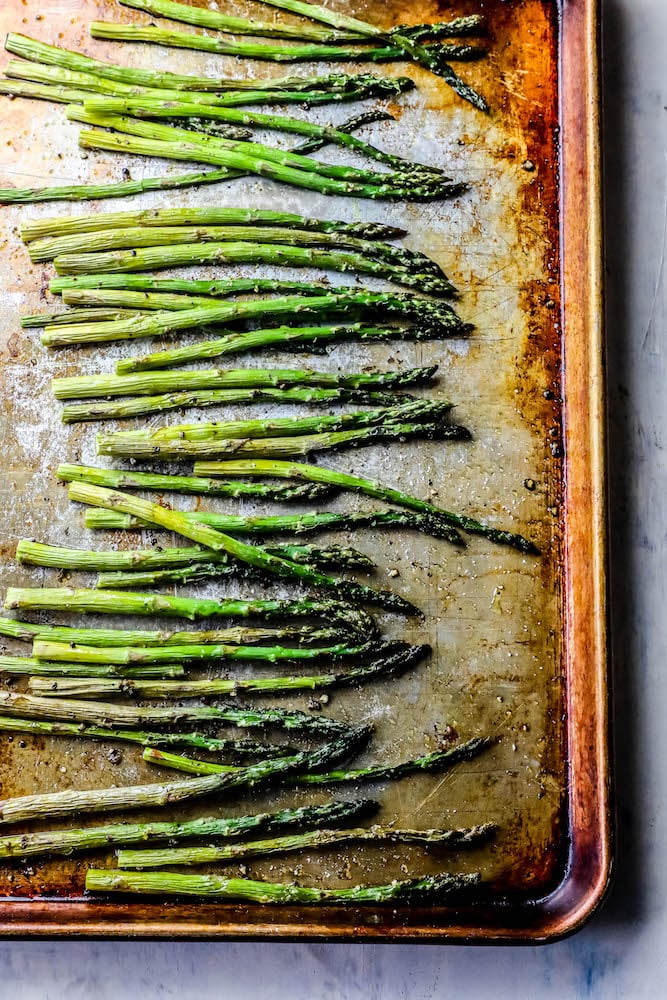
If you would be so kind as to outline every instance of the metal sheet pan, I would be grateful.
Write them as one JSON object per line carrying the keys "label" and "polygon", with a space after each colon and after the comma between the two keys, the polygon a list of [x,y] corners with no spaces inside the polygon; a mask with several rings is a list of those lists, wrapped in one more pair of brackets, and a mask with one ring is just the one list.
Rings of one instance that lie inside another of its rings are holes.
{"label": "metal sheet pan", "polygon": [[[423,623],[386,622],[386,630],[434,645],[429,664],[393,682],[334,696],[326,710],[341,719],[374,721],[377,733],[366,760],[399,760],[458,738],[487,733],[499,738],[490,753],[445,775],[416,777],[376,789],[385,820],[426,827],[496,821],[501,833],[490,846],[453,858],[414,850],[348,850],[250,865],[251,875],[342,886],[452,868],[482,871],[485,887],[478,900],[464,908],[393,909],[277,908],[89,899],[81,893],[86,866],[114,863],[103,856],[2,868],[0,876],[0,932],[11,935],[246,937],[409,941],[518,940],[553,938],[576,928],[602,897],[610,866],[605,591],[603,409],[598,138],[598,8],[595,0],[528,0],[513,4],[490,0],[456,5],[461,14],[483,8],[492,26],[489,59],[461,70],[488,98],[493,110],[487,118],[460,102],[440,80],[412,66],[401,67],[419,86],[392,108],[398,122],[374,127],[373,141],[471,179],[471,192],[451,203],[396,205],[326,198],[251,178],[210,189],[154,194],[112,203],[114,207],[189,204],[217,204],[277,207],[332,218],[373,218],[406,226],[408,243],[438,260],[463,291],[459,311],[477,327],[469,342],[341,348],[306,360],[329,369],[438,363],[442,375],[437,391],[457,402],[457,418],[474,430],[473,444],[394,444],[334,456],[332,464],[387,481],[533,537],[544,553],[538,561],[473,539],[463,554],[418,535],[367,534],[354,540],[380,562],[379,574],[427,612]],[[112,359],[138,349],[127,345],[46,354],[32,331],[20,332],[19,316],[50,307],[48,267],[30,265],[16,229],[25,219],[79,211],[79,206],[44,205],[0,210],[0,334],[2,394],[2,586],[49,584],[49,571],[26,571],[11,560],[17,536],[90,547],[91,538],[52,475],[59,461],[95,462],[93,427],[63,428],[48,385],[52,375],[112,368]],[[0,186],[120,179],[123,166],[135,177],[182,169],[177,165],[99,154],[83,159],[63,111],[43,102],[1,101]],[[199,53],[93,42],[86,26],[94,18],[145,21],[145,16],[101,0],[7,0],[0,11],[0,33],[15,30],[106,58],[187,72],[282,75],[283,66],[235,62]],[[120,764],[99,743],[0,737],[1,795],[157,779],[137,751],[124,750]],[[345,8],[380,23],[439,19],[445,13],[436,1],[416,6],[397,0],[381,7],[351,2]],[[273,792],[205,806],[205,812],[240,813],[295,797]],[[343,107],[317,110],[319,120],[341,120],[350,112]],[[224,8],[257,15],[258,5],[238,3]],[[141,538],[117,538],[111,544],[135,544]],[[326,797],[299,793],[301,803]],[[334,506],[350,509],[349,497]]]}

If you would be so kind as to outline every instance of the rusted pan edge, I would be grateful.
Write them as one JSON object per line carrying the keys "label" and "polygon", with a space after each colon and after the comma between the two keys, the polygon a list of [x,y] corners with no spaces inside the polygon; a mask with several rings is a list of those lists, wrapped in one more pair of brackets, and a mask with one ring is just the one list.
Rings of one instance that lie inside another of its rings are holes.
{"label": "rusted pan edge", "polygon": [[565,560],[565,657],[568,759],[568,822],[569,854],[559,884],[545,898],[501,898],[458,909],[444,907],[406,910],[314,908],[306,925],[302,910],[282,909],[278,920],[269,908],[197,904],[32,899],[0,901],[0,935],[40,937],[211,938],[456,943],[547,942],[576,931],[599,906],[608,885],[612,863],[612,823],[609,746],[609,690],[607,656],[605,431],[599,94],[600,0],[562,0],[560,49],[561,209],[563,367],[566,480],[564,514]]}

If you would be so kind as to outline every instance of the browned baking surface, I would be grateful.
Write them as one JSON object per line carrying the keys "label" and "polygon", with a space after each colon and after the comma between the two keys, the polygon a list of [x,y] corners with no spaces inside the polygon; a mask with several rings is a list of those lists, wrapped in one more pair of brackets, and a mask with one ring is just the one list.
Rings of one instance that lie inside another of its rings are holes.
{"label": "browned baking surface", "polygon": [[[457,402],[457,417],[474,431],[475,441],[465,445],[400,444],[336,456],[331,464],[378,478],[531,536],[544,552],[538,561],[473,538],[464,554],[418,535],[362,535],[354,542],[377,558],[386,581],[426,611],[425,623],[388,627],[434,646],[432,661],[394,682],[334,696],[326,710],[338,718],[374,720],[377,734],[367,760],[398,760],[436,748],[441,738],[491,734],[499,740],[488,754],[443,776],[414,777],[377,789],[384,819],[424,827],[495,821],[501,827],[496,843],[457,858],[400,848],[387,852],[365,848],[251,864],[251,875],[341,886],[445,869],[481,870],[490,888],[468,912],[254,908],[202,905],[83,902],[80,898],[85,868],[105,863],[104,855],[3,868],[0,892],[14,898],[0,909],[7,932],[91,933],[147,934],[417,937],[509,937],[561,932],[598,894],[606,873],[603,578],[601,516],[599,329],[599,232],[597,228],[593,2],[569,3],[562,52],[566,68],[559,96],[557,5],[550,1],[457,3],[456,14],[485,9],[492,27],[489,59],[459,70],[493,106],[489,118],[462,103],[441,80],[411,65],[399,69],[414,77],[419,89],[391,108],[400,121],[371,133],[377,144],[438,164],[473,182],[472,192],[453,203],[405,206],[328,199],[253,180],[206,189],[115,201],[108,206],[209,203],[212,189],[220,204],[277,207],[328,217],[379,219],[406,225],[409,243],[440,261],[462,291],[460,312],[477,326],[471,342],[340,348],[326,358],[303,359],[315,367],[441,364],[440,392]],[[51,572],[19,569],[11,560],[17,536],[94,548],[95,541],[52,477],[58,461],[94,461],[93,427],[63,429],[48,386],[51,375],[112,368],[112,357],[144,351],[139,345],[47,353],[32,331],[19,331],[20,315],[52,308],[47,267],[31,266],[15,230],[27,218],[86,211],[66,204],[0,209],[0,270],[3,424],[2,586],[52,584]],[[120,179],[124,162],[105,153],[82,159],[62,109],[42,102],[1,100],[0,123],[6,145],[0,156],[0,186]],[[90,41],[85,25],[94,18],[145,21],[145,16],[109,3],[50,0],[38,6],[11,0],[0,11],[0,33],[16,30],[106,58],[192,72],[283,75],[285,66],[244,63],[198,54]],[[141,763],[139,750],[124,747],[121,764],[112,764],[101,744],[0,735],[2,796],[47,789],[154,780],[166,774]],[[450,17],[450,5],[393,3],[374,11],[371,4],[349,4],[350,11],[386,24]],[[242,813],[296,797],[274,792],[189,808],[187,815]],[[182,166],[135,158],[127,162],[133,177],[180,171]],[[568,436],[563,448],[561,375],[564,360]],[[270,17],[269,9],[238,3],[232,11]],[[351,111],[320,108],[318,118],[340,121]],[[561,882],[553,901],[529,910],[526,901],[548,895]],[[34,894],[55,897],[59,904],[18,901]],[[298,793],[299,804],[327,797]],[[563,882],[571,842],[571,878]],[[560,282],[566,291],[563,332]],[[275,355],[276,365],[293,362],[289,355]],[[563,497],[563,465],[567,468],[568,493]],[[558,99],[568,98],[559,123]]]}

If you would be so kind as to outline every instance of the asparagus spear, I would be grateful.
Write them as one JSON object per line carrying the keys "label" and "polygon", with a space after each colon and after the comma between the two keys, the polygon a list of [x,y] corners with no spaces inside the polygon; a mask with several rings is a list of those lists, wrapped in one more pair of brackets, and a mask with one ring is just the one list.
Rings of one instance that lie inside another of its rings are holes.
{"label": "asparagus spear", "polygon": [[[243,242],[269,244],[280,246],[294,246],[339,248],[353,250],[377,262],[386,261],[388,266],[408,271],[421,281],[427,282],[431,276],[442,278],[440,268],[426,256],[388,243],[363,239],[340,232],[327,234],[295,229],[257,226],[191,226],[135,227],[83,234],[73,234],[37,240],[28,245],[32,262],[41,262],[71,254],[105,252],[118,249],[189,245],[197,242],[222,244]],[[447,282],[451,294],[452,286]],[[212,304],[205,300],[202,304]]]}
{"label": "asparagus spear", "polygon": [[343,904],[388,904],[399,905],[436,904],[475,887],[480,881],[480,874],[466,875],[445,874],[372,886],[360,885],[345,889],[303,887],[292,884],[255,881],[243,878],[230,879],[212,875],[186,875],[169,872],[143,872],[89,869],[86,874],[86,889],[91,892],[198,896],[210,899],[232,899],[272,905],[281,904],[295,905],[320,903]]}
{"label": "asparagus spear", "polygon": [[[63,325],[47,329],[42,336],[42,342],[50,346],[152,337],[204,326],[257,319],[267,316],[331,313],[344,314],[383,310],[388,314],[414,319],[427,327],[434,327],[441,336],[466,336],[473,327],[463,323],[451,307],[443,302],[434,303],[408,295],[365,291],[353,292],[333,293],[309,297],[297,296],[283,296],[267,299],[215,303],[179,310],[159,311],[150,316],[138,315],[119,322]],[[236,352],[253,347],[289,341],[289,333],[282,327],[279,332],[267,330],[230,334],[212,344],[200,345],[200,352],[185,356],[185,360]],[[343,267],[343,259],[354,255],[314,251],[301,248],[270,247],[265,244],[257,244],[252,251],[252,257],[265,255],[265,249],[271,256],[296,253],[305,265],[307,258],[315,253],[323,264],[322,253],[334,257],[333,264]],[[169,255],[184,254],[186,247],[138,249],[137,255],[153,254],[157,249]],[[216,244],[202,246],[200,255],[204,255]],[[125,251],[119,251],[102,257],[123,255]],[[79,254],[67,259],[82,258],[89,255]],[[221,244],[228,249],[236,244]],[[170,355],[167,364],[174,358]]]}
{"label": "asparagus spear", "polygon": [[[178,392],[68,405],[64,406],[61,416],[64,423],[131,417],[194,408],[241,403],[266,402],[277,404],[287,404],[298,402],[319,405],[347,402],[371,405],[380,403],[391,404],[416,399],[411,395],[356,389],[289,389],[209,390]],[[260,489],[268,499],[281,502],[291,500],[322,499],[326,494],[314,492],[311,496],[305,495],[300,496],[294,491],[281,492],[278,488],[261,485]],[[232,484],[221,484],[227,487],[226,495],[235,496]],[[376,331],[383,335],[377,339],[385,339],[385,333],[392,333],[394,329],[390,328],[386,331]],[[249,488],[241,492],[237,496],[250,495]],[[396,331],[401,336],[408,331]],[[192,477],[176,477],[183,479]]]}
{"label": "asparagus spear", "polygon": [[[95,583],[96,588],[107,589],[142,589],[175,584],[187,584],[230,576],[240,576],[244,579],[264,578],[262,573],[253,567],[239,565],[230,560],[220,559],[216,562],[204,562],[193,565],[161,570],[100,572]],[[293,560],[315,568],[341,568],[336,561],[322,560],[299,559]],[[266,551],[284,558],[290,558],[280,547],[266,547]]]}
{"label": "asparagus spear", "polygon": [[[344,327],[280,328],[250,331],[226,336],[181,347],[137,357],[122,359],[116,363],[116,373],[121,374],[155,370],[183,365],[196,360],[206,360],[240,352],[251,348],[260,349],[277,345],[287,349],[292,344],[304,344],[311,340],[317,345],[331,340],[335,341],[341,336],[372,340],[381,340],[393,338],[420,341],[446,335],[445,331],[427,318],[425,326],[419,325],[404,329],[395,327],[375,328],[360,325]],[[460,331],[460,336],[465,336],[471,328],[465,324]],[[187,372],[188,380],[192,377],[192,372]],[[154,386],[165,384],[157,381]],[[198,377],[205,377],[200,371]]]}
{"label": "asparagus spear", "polygon": [[[450,297],[454,288],[446,278],[428,273],[416,273],[400,264],[375,259],[366,252],[344,252],[305,246],[291,246],[286,243],[240,241],[236,242],[196,242],[196,234],[192,232],[194,242],[178,243],[165,235],[163,245],[138,246],[127,249],[93,252],[66,253],[56,257],[54,263],[58,274],[106,273],[129,272],[208,263],[223,265],[259,263],[293,267],[315,267],[337,271],[370,274],[438,297]],[[451,306],[448,325],[458,333],[463,325]],[[212,313],[223,307],[206,304],[209,315],[200,317],[205,322],[219,322]],[[263,302],[266,313],[272,313],[273,301]],[[305,302],[308,312],[317,299],[313,298]],[[154,238],[147,234],[146,239]]]}
{"label": "asparagus spear", "polygon": [[130,309],[81,308],[51,313],[30,314],[21,318],[21,327],[29,329],[36,328],[43,328],[47,326],[80,322],[115,321],[134,318],[139,314],[140,310]]}
{"label": "asparagus spear", "polygon": [[274,759],[247,766],[234,774],[216,775],[166,784],[151,784],[82,791],[67,791],[23,796],[0,801],[0,823],[5,824],[35,819],[47,819],[54,816],[76,815],[84,811],[99,812],[163,806],[214,794],[218,795],[235,788],[242,788],[276,780],[282,775],[320,767],[332,758],[348,756],[361,739],[367,739],[367,732],[358,730],[346,733],[315,751],[298,753],[291,756]]}
{"label": "asparagus spear", "polygon": [[518,534],[494,528],[473,518],[448,511],[428,502],[377,482],[343,473],[327,468],[302,463],[269,461],[226,461],[222,462],[200,462],[195,465],[194,474],[206,476],[220,475],[225,477],[236,475],[278,476],[315,482],[329,483],[350,491],[367,495],[409,509],[421,512],[472,534],[479,534],[494,542],[507,545],[527,554],[539,554],[539,550],[531,541]]}
{"label": "asparagus spear", "polygon": [[150,395],[157,391],[167,391],[171,389],[234,388],[285,388],[303,386],[311,388],[394,389],[429,383],[437,370],[437,365],[391,372],[328,373],[301,369],[218,369],[181,372],[137,373],[139,374],[76,376],[54,379],[52,385],[57,399],[79,399],[94,396],[114,397],[128,395]]}
{"label": "asparagus spear", "polygon": [[252,628],[241,626],[218,630],[198,631],[162,631],[82,628],[36,624],[0,617],[0,635],[30,642],[37,638],[69,643],[79,643],[91,646],[113,647],[130,645],[153,646],[214,643],[247,645],[279,641],[312,644],[341,641],[349,636],[349,630],[338,624],[329,628],[320,628],[313,626],[265,628]]}
{"label": "asparagus spear", "polygon": [[222,551],[269,574],[317,586],[335,590],[353,600],[371,602],[400,613],[420,613],[412,604],[393,592],[379,591],[358,583],[333,578],[317,570],[277,557],[257,546],[248,544],[201,523],[190,520],[180,512],[165,509],[159,505],[119,491],[114,491],[88,484],[73,482],[69,486],[69,497],[73,500],[136,516],[181,535],[216,551]]}
{"label": "asparagus spear", "polygon": [[[103,274],[99,275],[63,276],[52,278],[48,289],[55,294],[73,290],[132,290],[152,293],[144,297],[150,303],[155,302],[151,294],[169,292],[223,298],[245,292],[252,294],[279,293],[295,291],[305,295],[317,295],[329,292],[349,292],[349,288],[340,286],[333,288],[326,282],[304,282],[276,279],[243,278],[204,280],[176,278],[157,278],[152,275]],[[405,235],[406,231],[393,227],[382,227],[389,231],[382,232],[383,238],[392,239]],[[114,219],[126,213],[109,213],[112,228]],[[176,298],[172,298],[172,303],[176,303]]]}
{"label": "asparagus spear", "polygon": [[[169,0],[118,0],[122,5],[174,20],[198,26],[241,35],[252,35],[315,41],[330,44],[348,41],[356,41],[361,44],[370,42],[368,37],[352,30],[329,30],[313,25],[292,25],[283,23],[261,22],[223,15],[215,11]],[[484,18],[480,15],[463,16],[447,22],[417,25],[400,25],[396,30],[412,37],[457,37],[481,33],[484,29]]]}
{"label": "asparagus spear", "polygon": [[[56,473],[58,479],[65,482],[81,481],[103,486],[125,489],[155,489],[161,491],[187,494],[221,496],[237,498],[258,497],[275,502],[300,502],[325,498],[331,495],[332,489],[326,485],[312,484],[282,487],[271,484],[234,482],[226,483],[216,479],[137,472],[131,469],[123,470],[113,470],[66,464],[60,464]],[[125,568],[124,564],[112,568]]]}
{"label": "asparagus spear", "polygon": [[[355,76],[342,73],[311,77],[290,76],[283,78],[258,79],[248,78],[201,77],[123,67],[93,59],[79,53],[42,42],[17,33],[8,33],[5,42],[6,50],[25,59],[91,74],[99,78],[151,88],[166,88],[181,91],[197,91],[215,94],[226,91],[299,90],[306,92],[312,90],[326,90],[342,93],[355,89]],[[388,94],[400,93],[406,85],[403,79],[398,80],[381,77],[376,79],[377,84]],[[362,75],[361,80],[368,80],[368,75]]]}
{"label": "asparagus spear", "polygon": [[[106,664],[120,667],[167,663],[184,663],[228,660],[255,661],[266,664],[315,660],[322,658],[346,658],[353,657],[367,659],[370,655],[379,658],[412,652],[416,655],[415,650],[404,644],[394,642],[357,644],[341,643],[326,647],[299,647],[211,644],[172,644],[164,646],[130,646],[107,649],[95,646],[36,638],[33,645],[33,656],[39,661],[43,660],[82,664]],[[422,656],[428,651],[419,647]]]}
{"label": "asparagus spear", "polygon": [[[297,45],[271,44],[251,42],[240,42],[187,32],[163,29],[153,24],[147,25],[94,21],[90,25],[90,33],[93,38],[115,41],[144,42],[174,48],[183,48],[230,56],[276,62],[325,61],[384,62],[397,61],[405,58],[405,50],[399,45],[367,45],[363,47],[326,44],[315,42]],[[475,46],[449,43],[428,46],[428,55],[434,65],[445,59],[456,60],[470,60],[482,58],[486,53],[485,49]],[[361,40],[357,37],[352,40],[357,43]]]}
{"label": "asparagus spear", "polygon": [[[139,577],[142,571],[152,572],[162,569],[196,569],[198,565],[227,567],[231,562],[225,554],[217,554],[198,546],[193,546],[161,549],[92,551],[54,546],[22,539],[17,544],[16,559],[22,564],[53,567],[61,570],[108,571],[133,571],[127,573],[128,577]],[[267,547],[272,553],[291,560],[317,566],[335,566],[339,568],[366,569],[373,568],[374,564],[370,558],[357,550],[334,545],[322,549],[308,544],[286,544]]]}
{"label": "asparagus spear", "polygon": [[62,676],[78,677],[121,678],[172,678],[183,676],[184,670],[179,663],[165,663],[161,666],[133,667],[117,666],[111,663],[95,664],[91,673],[89,668],[92,664],[81,664],[69,662],[51,662],[29,657],[17,657],[0,655],[0,674],[21,675],[29,675],[45,677]]}
{"label": "asparagus spear", "polygon": [[[249,174],[262,176],[291,185],[325,194],[360,197],[378,200],[398,200],[420,202],[456,197],[467,190],[467,183],[439,181],[419,169],[412,176],[405,171],[396,171],[392,174],[371,173],[353,168],[326,166],[319,161],[304,157],[295,165],[296,154],[282,152],[276,148],[247,142],[242,150],[238,142],[233,149],[223,145],[224,140],[137,120],[108,115],[99,117],[97,124],[117,130],[111,133],[89,128],[79,134],[79,148],[111,151],[208,164],[229,169],[228,178]],[[68,105],[67,113],[70,120],[81,120],[82,113],[78,105]],[[167,138],[165,133],[170,129],[177,134]],[[146,135],[138,134],[139,126],[138,121]],[[159,128],[160,138],[153,137]]]}
{"label": "asparagus spear", "polygon": [[[349,737],[351,731],[349,727],[323,715],[275,708],[252,708],[234,705],[217,705],[141,707],[112,703],[46,698],[0,691],[0,715],[16,716],[53,721],[83,723],[106,728],[113,727],[132,728],[147,726],[171,728],[189,723],[202,724],[231,725],[241,728],[263,728],[272,727],[314,736]],[[366,729],[363,736],[368,737],[369,733]]]}
{"label": "asparagus spear", "polygon": [[492,823],[462,829],[436,830],[418,830],[378,826],[333,830],[322,828],[304,833],[298,833],[260,840],[221,846],[195,846],[141,850],[121,850],[117,852],[119,867],[130,869],[148,869],[187,865],[207,864],[222,861],[231,862],[248,858],[269,856],[300,850],[336,848],[338,844],[357,843],[368,843],[372,846],[403,843],[423,845],[427,847],[450,848],[473,847],[489,837],[495,829]]}
{"label": "asparagus spear", "polygon": [[277,620],[284,624],[289,617],[325,617],[328,625],[347,627],[351,633],[369,638],[377,632],[372,618],[361,608],[347,604],[340,600],[324,600],[307,597],[300,600],[183,598],[165,595],[107,591],[81,588],[8,588],[5,597],[5,608],[31,610],[56,610],[60,612],[155,615],[185,618],[191,620],[208,617],[262,617],[269,621]]}
{"label": "asparagus spear", "polygon": [[92,676],[68,679],[34,677],[29,680],[29,688],[32,693],[46,697],[93,698],[127,695],[141,699],[176,699],[198,697],[238,697],[241,693],[282,694],[303,691],[327,690],[350,685],[357,686],[404,671],[414,665],[430,650],[428,646],[406,648],[349,670],[339,670],[325,674],[242,679],[166,680],[144,681],[125,678],[97,679]]}
{"label": "asparagus spear", "polygon": [[[0,204],[19,203],[30,203],[57,200],[97,200],[106,198],[123,197],[152,190],[171,190],[215,183],[229,179],[234,174],[225,167],[220,169],[162,177],[150,177],[100,185],[89,184],[56,186],[33,189],[0,189]],[[374,95],[378,89],[373,82],[344,93],[330,92],[244,92],[219,96],[188,93],[188,101],[199,97],[217,104],[260,103],[280,103],[286,101],[308,101],[309,105],[327,101],[359,99]],[[353,130],[371,122],[392,118],[384,112],[372,111],[350,118],[339,126],[340,131]],[[311,139],[294,147],[294,151],[314,152],[326,144],[323,140]],[[169,91],[163,91],[161,96],[169,100]],[[407,78],[401,78],[411,85]],[[157,97],[159,91],[152,92]]]}
{"label": "asparagus spear", "polygon": [[201,733],[188,732],[164,733],[150,731],[123,729],[113,729],[106,726],[87,725],[83,723],[56,722],[16,718],[0,715],[0,731],[12,733],[24,733],[36,735],[62,736],[124,742],[149,746],[180,745],[233,755],[238,758],[276,756],[291,754],[297,751],[283,745],[276,746],[247,739],[242,740],[222,739]]}
{"label": "asparagus spear", "polygon": [[104,454],[107,447],[130,442],[145,442],[156,445],[174,441],[196,442],[217,439],[237,439],[279,437],[371,426],[380,423],[402,420],[433,422],[447,414],[452,407],[450,402],[418,399],[383,408],[348,412],[334,415],[259,419],[236,421],[212,421],[171,425],[154,428],[142,428],[131,431],[101,432],[96,435],[98,451]]}
{"label": "asparagus spear", "polygon": [[[162,149],[168,158],[193,159],[269,176],[275,179],[329,193],[351,194],[355,191],[364,197],[394,197],[400,193],[410,197],[411,184],[419,184],[419,191],[412,196],[428,199],[456,195],[467,189],[467,185],[453,182],[439,170],[404,160],[392,161],[393,170],[387,173],[362,168],[325,163],[306,155],[256,141],[236,141],[192,132],[175,125],[163,124],[155,120],[147,121],[133,115],[119,115],[106,110],[94,111],[89,105],[119,100],[115,98],[98,98],[96,103],[92,98],[84,107],[72,104],[66,108],[68,119],[84,124],[109,128],[120,134],[112,137],[112,148],[123,147],[145,153]],[[308,133],[313,137],[347,144],[351,141],[346,133],[331,129],[324,132],[311,128]],[[279,120],[284,131],[285,123],[298,120],[270,117],[274,127]],[[374,147],[363,150],[376,159],[384,155]],[[196,104],[193,113],[204,110],[209,106]],[[83,132],[81,136],[90,138],[90,133]]]}
{"label": "asparagus spear", "polygon": [[286,809],[271,813],[261,813],[229,818],[208,817],[182,822],[127,823],[113,824],[76,829],[47,830],[40,832],[0,837],[0,857],[8,858],[41,855],[69,855],[83,850],[107,849],[112,846],[159,841],[179,842],[191,838],[236,838],[259,832],[267,834],[295,827],[300,830],[323,824],[330,826],[372,814],[377,810],[378,804],[372,800],[364,799],[351,802],[329,802],[320,806]]}
{"label": "asparagus spear", "polygon": [[[107,79],[93,72],[75,71],[59,66],[30,61],[10,60],[5,69],[6,76],[10,78],[72,88],[87,92],[119,97],[132,97],[145,96],[160,100],[179,100],[186,97],[189,102],[218,106],[236,106],[240,104],[275,103],[301,103],[305,105],[346,101],[379,96],[395,96],[414,88],[414,82],[406,77],[381,77],[370,74],[354,74],[345,78],[340,74],[309,79],[304,89],[303,80],[295,78],[295,89],[286,89],[282,86],[275,90],[266,88],[266,80],[260,90],[238,88],[219,92],[176,89],[169,86],[144,86]],[[373,111],[357,116],[366,123],[391,117],[385,111]]]}
{"label": "asparagus spear", "polygon": [[313,25],[296,26],[271,22],[261,22],[225,15],[215,11],[169,0],[118,0],[122,5],[152,14],[193,25],[239,35],[257,35],[267,37],[292,38],[331,43],[357,39],[359,34],[347,31],[332,31]]}
{"label": "asparagus spear", "polygon": [[[355,783],[359,781],[385,781],[396,780],[418,773],[430,773],[439,772],[461,762],[473,759],[492,745],[493,740],[486,738],[472,738],[449,749],[407,760],[394,765],[381,765],[355,769],[325,771],[315,774],[301,775],[289,783],[304,784],[336,784]],[[208,775],[222,773],[236,773],[233,767],[167,753],[147,746],[142,755],[145,761],[193,775]]]}
{"label": "asparagus spear", "polygon": [[[297,534],[323,530],[352,531],[362,528],[404,527],[422,532],[436,538],[443,538],[459,546],[463,544],[457,532],[440,518],[429,515],[390,510],[386,511],[340,513],[322,511],[310,514],[271,516],[251,516],[225,515],[201,511],[185,513],[185,517],[233,534],[252,535],[261,535],[285,532]],[[147,523],[135,517],[102,510],[88,510],[85,515],[86,528],[122,530],[130,528],[145,527]]]}
{"label": "asparagus spear", "polygon": [[423,176],[425,182],[430,177],[445,182],[451,181],[440,168],[424,165],[384,151],[366,141],[330,125],[325,126],[303,119],[242,109],[234,109],[189,102],[185,93],[179,100],[159,100],[148,95],[137,98],[84,95],[84,110],[92,115],[129,115],[134,118],[163,119],[167,118],[177,126],[180,119],[193,119],[222,122],[233,126],[248,126],[304,135],[329,143],[349,148],[400,171],[406,171],[411,175]]}
{"label": "asparagus spear", "polygon": [[405,56],[444,78],[457,94],[480,110],[488,113],[489,107],[484,98],[471,87],[463,82],[446,62],[440,58],[437,54],[397,28],[388,33],[370,23],[335,12],[318,5],[297,0],[265,0],[269,5],[288,10],[339,29],[354,31],[376,41],[390,40],[401,49]]}
{"label": "asparagus spear", "polygon": [[[366,239],[395,239],[407,234],[400,228],[375,222],[327,220],[274,210],[218,207],[200,207],[158,208],[109,213],[98,213],[80,216],[59,216],[54,218],[31,220],[21,226],[21,237],[26,244],[41,239],[131,228],[140,229],[173,226],[271,226],[327,234],[339,233]],[[275,290],[275,281],[268,279],[260,280],[260,288],[256,287],[256,279],[247,279],[240,290]],[[289,283],[291,287],[296,284],[299,291],[307,291],[313,287],[310,283]],[[155,282],[151,277],[144,290],[152,288]]]}
{"label": "asparagus spear", "polygon": [[230,454],[248,457],[285,459],[294,456],[308,456],[317,451],[338,449],[372,444],[378,441],[419,439],[468,441],[472,438],[469,430],[463,426],[428,422],[389,422],[365,428],[298,436],[244,439],[210,439],[202,441],[171,441],[155,444],[137,439],[104,444],[104,450],[98,449],[98,454],[129,455],[153,460],[216,457]]}

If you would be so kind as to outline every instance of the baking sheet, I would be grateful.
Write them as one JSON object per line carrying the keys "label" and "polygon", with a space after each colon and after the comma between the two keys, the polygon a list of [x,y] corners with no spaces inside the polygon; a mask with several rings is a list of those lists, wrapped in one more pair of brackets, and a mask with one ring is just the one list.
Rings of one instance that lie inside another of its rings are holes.
{"label": "baking sheet", "polygon": [[[92,210],[212,203],[276,208],[329,218],[371,218],[407,228],[405,243],[436,258],[462,292],[458,311],[476,326],[470,340],[416,344],[341,345],[327,355],[259,354],[240,361],[251,366],[308,364],[328,370],[439,364],[441,377],[434,393],[454,400],[456,418],[474,431],[472,444],[412,443],[375,446],[320,459],[326,464],[378,479],[533,538],[543,552],[539,560],[472,538],[463,553],[416,533],[363,533],[349,540],[378,560],[377,582],[402,593],[426,612],[423,623],[386,618],[387,632],[433,645],[432,659],[398,680],[333,694],[325,711],[339,720],[373,721],[377,732],[364,761],[398,761],[474,735],[493,735],[497,744],[480,758],[446,773],[363,789],[381,799],[383,821],[429,828],[496,822],[501,829],[494,843],[466,854],[430,853],[401,846],[389,851],[365,847],[253,862],[245,867],[252,876],[340,886],[446,870],[479,870],[492,891],[523,897],[545,895],[562,877],[567,844],[562,520],[563,510],[558,182],[558,22],[556,4],[543,0],[520,3],[457,4],[456,14],[485,10],[492,25],[489,59],[460,67],[462,75],[485,94],[493,110],[487,118],[459,100],[441,80],[411,65],[399,68],[417,81],[417,89],[389,106],[398,120],[363,133],[383,148],[442,166],[472,184],[470,192],[455,201],[418,206],[322,197],[252,178],[210,188],[150,194],[92,206]],[[94,453],[95,425],[63,427],[48,384],[53,376],[112,369],[115,358],[148,350],[145,343],[46,352],[34,331],[20,331],[19,316],[53,307],[46,288],[51,267],[30,265],[16,228],[27,219],[90,210],[87,204],[4,207],[0,214],[0,325],[2,396],[2,586],[56,585],[54,571],[18,568],[11,559],[18,537],[89,548],[104,544],[134,547],[152,538],[151,533],[94,537],[53,476],[59,461],[103,464]],[[61,107],[19,99],[0,103],[5,149],[0,155],[0,186],[119,180],[125,166],[134,178],[187,169],[184,165],[82,152]],[[189,52],[91,41],[86,26],[93,18],[146,22],[147,16],[106,3],[52,0],[38,5],[11,0],[0,10],[0,32],[15,30],[114,61],[200,74],[283,75],[286,68]],[[99,743],[0,735],[2,796],[72,787],[103,787],[170,776],[141,762],[139,750],[123,748],[120,763]],[[0,893],[17,898],[46,893],[53,898],[80,898],[85,868],[115,862],[92,854],[79,861],[57,860],[1,869]],[[178,815],[243,813],[270,805],[324,801],[327,791],[290,793],[272,790],[230,802],[195,804]],[[352,6],[348,10],[382,24],[440,19],[451,14],[437,3]],[[318,121],[343,121],[358,105],[311,109]],[[326,509],[372,509],[373,502],[341,497]],[[235,3],[224,12],[271,17],[266,8]],[[251,505],[206,500],[206,508],[250,513]],[[187,593],[249,593],[224,582]],[[273,934],[281,932],[285,910],[263,915]],[[233,272],[287,276],[288,272],[263,268]],[[193,508],[197,501],[173,496],[174,507]],[[252,408],[235,407],[227,416],[250,416]],[[196,276],[216,276],[221,270],[201,268]],[[304,697],[280,703],[304,707]],[[181,419],[152,417],[154,425]],[[352,788],[332,792],[352,797]],[[393,65],[374,72],[396,73]]]}

